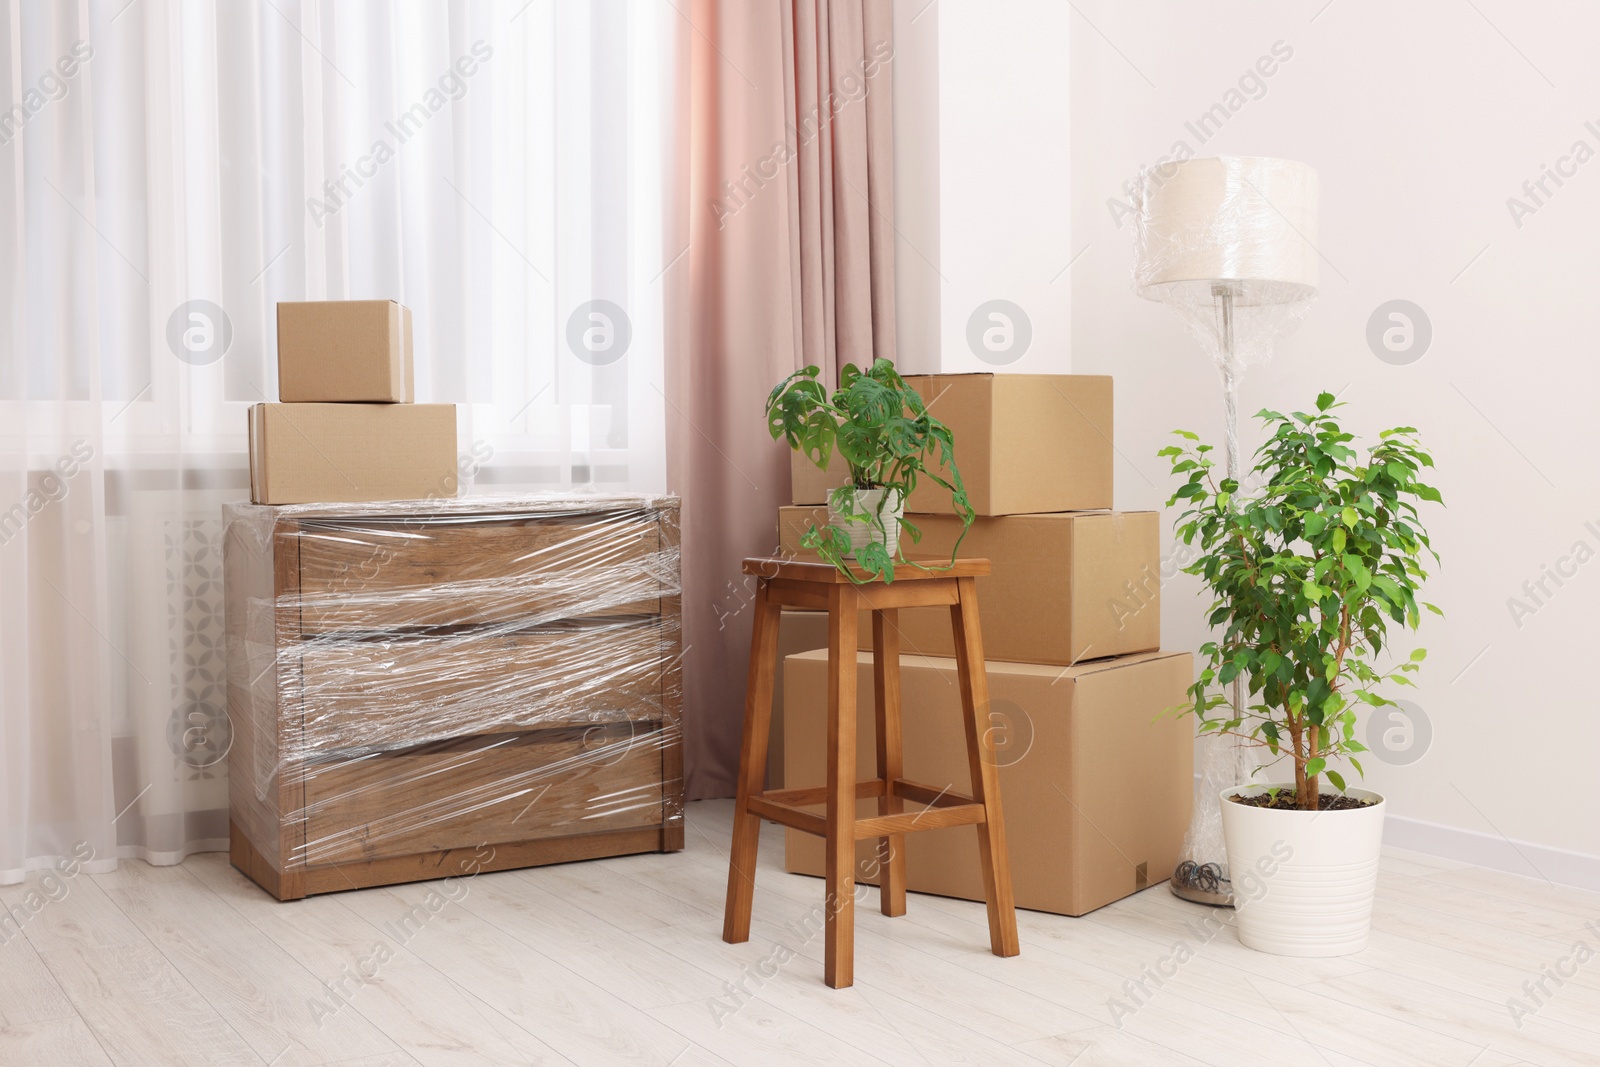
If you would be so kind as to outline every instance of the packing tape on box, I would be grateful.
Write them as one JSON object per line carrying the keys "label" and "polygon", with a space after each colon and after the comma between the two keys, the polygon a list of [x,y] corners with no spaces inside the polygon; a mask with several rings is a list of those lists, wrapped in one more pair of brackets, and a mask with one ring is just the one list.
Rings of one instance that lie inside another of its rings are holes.
{"label": "packing tape on box", "polygon": [[1111,521],[1113,543],[1119,546],[1126,544],[1130,535],[1130,525],[1126,512],[1113,510],[1109,513]]}

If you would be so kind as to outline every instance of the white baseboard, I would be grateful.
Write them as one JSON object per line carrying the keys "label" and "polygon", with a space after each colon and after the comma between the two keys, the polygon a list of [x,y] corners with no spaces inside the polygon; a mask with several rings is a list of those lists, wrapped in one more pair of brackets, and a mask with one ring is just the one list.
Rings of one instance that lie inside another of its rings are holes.
{"label": "white baseboard", "polygon": [[[1600,893],[1600,856],[1507,839],[1499,836],[1391,814],[1384,818],[1384,845]],[[1197,793],[1202,775],[1195,773],[1195,784]]]}
{"label": "white baseboard", "polygon": [[1385,819],[1384,836],[1385,845],[1592,891],[1600,892],[1600,857],[1547,846],[1512,840],[1498,836],[1391,814]]}

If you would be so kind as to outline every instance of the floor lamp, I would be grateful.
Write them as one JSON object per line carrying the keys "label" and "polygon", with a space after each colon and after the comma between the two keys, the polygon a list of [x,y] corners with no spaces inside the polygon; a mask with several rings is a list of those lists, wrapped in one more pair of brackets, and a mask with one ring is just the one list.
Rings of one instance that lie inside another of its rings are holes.
{"label": "floor lamp", "polygon": [[[1226,473],[1243,481],[1238,435],[1237,390],[1245,367],[1270,359],[1274,341],[1298,324],[1316,295],[1319,278],[1316,247],[1317,174],[1310,166],[1292,161],[1250,157],[1208,157],[1168,163],[1142,175],[1140,209],[1137,216],[1134,279],[1137,295],[1165,303],[1175,311],[1221,371],[1226,432]],[[1247,748],[1235,739],[1208,734],[1201,740],[1201,790],[1171,885],[1178,897],[1225,907],[1233,902],[1222,834],[1219,793],[1248,779]],[[1237,708],[1246,694],[1235,679],[1230,698]]]}

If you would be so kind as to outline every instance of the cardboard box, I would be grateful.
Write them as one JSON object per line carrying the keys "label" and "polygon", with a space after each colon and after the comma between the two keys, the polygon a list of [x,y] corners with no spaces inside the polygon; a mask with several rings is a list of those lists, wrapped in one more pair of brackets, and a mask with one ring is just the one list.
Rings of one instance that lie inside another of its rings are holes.
{"label": "cardboard box", "polygon": [[445,404],[262,403],[249,409],[249,435],[252,501],[259,504],[281,504],[455,498],[458,486],[455,405]]}
{"label": "cardboard box", "polygon": [[801,452],[791,450],[791,490],[792,502],[797,505],[827,505],[830,489],[845,485],[848,481],[848,464],[836,455],[830,455],[830,470],[821,470]]}
{"label": "cardboard box", "polygon": [[287,302],[277,304],[279,393],[282,402],[412,402],[414,398],[412,324],[410,309],[390,300]]}
{"label": "cardboard box", "polygon": [[[959,555],[990,559],[993,573],[977,580],[980,617],[987,659],[1056,664],[1157,649],[1160,644],[1160,514],[1152,512],[1076,512],[977,518],[960,545]],[[916,608],[899,612],[902,650],[936,656],[954,655],[954,643],[947,608]],[[923,539],[906,550],[913,558],[948,559],[962,526],[954,515],[912,515]],[[801,554],[798,540],[810,525],[827,523],[826,508],[786,507],[779,509],[780,545],[784,554]],[[859,628],[861,648],[871,648],[870,623]]]}
{"label": "cardboard box", "polygon": [[775,671],[773,707],[769,739],[767,789],[783,789],[784,773],[784,664],[787,656],[800,652],[819,649],[826,650],[828,641],[828,614],[821,611],[785,610],[781,612],[778,642],[778,659]]}
{"label": "cardboard box", "polygon": [[[1110,509],[1113,505],[1113,386],[1109,376],[997,374],[908,376],[933,415],[952,429],[957,463],[976,514],[987,516],[1065,511]],[[950,493],[924,477],[909,500],[908,512],[954,513]]]}
{"label": "cardboard box", "polygon": [[[1070,667],[989,663],[990,729],[994,732],[1016,905],[1028,909],[1078,916],[1169,878],[1176,865],[1193,803],[1193,722],[1160,713],[1182,701],[1194,671],[1191,654],[1156,652]],[[907,656],[901,661],[905,778],[968,795],[971,789],[954,663],[950,659]],[[809,652],[791,656],[786,666],[785,781],[790,789],[825,784],[827,653]],[[975,827],[962,826],[906,835],[907,885],[913,891],[976,900],[984,899]],[[876,777],[871,656],[858,657],[858,779]],[[810,875],[823,875],[824,840],[786,829],[787,870]],[[877,840],[858,842],[857,877],[875,884]],[[877,813],[877,800],[866,800],[857,809],[863,817]]]}

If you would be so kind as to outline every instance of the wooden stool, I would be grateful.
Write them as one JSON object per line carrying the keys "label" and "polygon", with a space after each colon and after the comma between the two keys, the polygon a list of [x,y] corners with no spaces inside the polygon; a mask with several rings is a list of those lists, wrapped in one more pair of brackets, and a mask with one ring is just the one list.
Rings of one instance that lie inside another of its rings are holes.
{"label": "wooden stool", "polygon": [[[852,986],[855,842],[879,839],[881,912],[889,917],[905,914],[904,833],[967,824],[977,825],[992,950],[997,956],[1017,956],[1019,946],[996,768],[985,728],[978,717],[989,701],[974,578],[990,573],[987,559],[960,559],[945,570],[926,571],[907,564],[896,565],[893,583],[856,584],[821,560],[745,559],[742,571],[757,578],[741,760],[735,810],[723,939],[734,944],[749,938],[761,819],[770,820],[826,839],[825,980],[834,989]],[[971,798],[902,778],[898,608],[950,606],[973,794]],[[827,786],[762,792],[767,759],[780,611],[784,606],[829,611]],[[872,610],[878,777],[856,782],[857,612]],[[857,798],[878,798],[878,817],[856,819]],[[927,805],[921,811],[905,812],[906,800]],[[825,804],[825,815],[803,809]]]}

